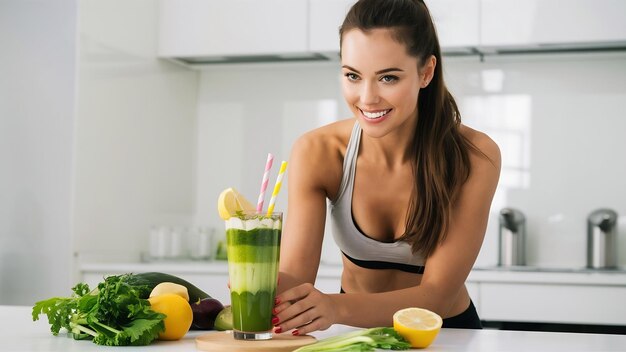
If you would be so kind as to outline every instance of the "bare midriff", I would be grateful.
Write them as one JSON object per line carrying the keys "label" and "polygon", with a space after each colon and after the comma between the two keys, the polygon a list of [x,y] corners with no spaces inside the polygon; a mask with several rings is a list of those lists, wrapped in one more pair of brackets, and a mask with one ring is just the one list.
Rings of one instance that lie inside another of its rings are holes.
{"label": "bare midriff", "polygon": [[[343,258],[343,269],[341,285],[345,292],[352,293],[379,293],[404,289],[420,285],[422,278],[421,274],[410,273],[392,269],[371,269],[359,267],[345,258]],[[442,318],[452,317],[462,313],[468,308],[470,298],[465,286],[463,286],[448,314]]]}

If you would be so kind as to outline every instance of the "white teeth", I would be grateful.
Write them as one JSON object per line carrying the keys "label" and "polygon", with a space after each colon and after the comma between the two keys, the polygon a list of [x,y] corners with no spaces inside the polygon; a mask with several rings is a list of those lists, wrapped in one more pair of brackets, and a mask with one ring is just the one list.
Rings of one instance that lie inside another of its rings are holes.
{"label": "white teeth", "polygon": [[369,118],[370,119],[376,119],[381,117],[388,113],[391,110],[386,110],[375,113],[371,113],[361,110],[365,117]]}

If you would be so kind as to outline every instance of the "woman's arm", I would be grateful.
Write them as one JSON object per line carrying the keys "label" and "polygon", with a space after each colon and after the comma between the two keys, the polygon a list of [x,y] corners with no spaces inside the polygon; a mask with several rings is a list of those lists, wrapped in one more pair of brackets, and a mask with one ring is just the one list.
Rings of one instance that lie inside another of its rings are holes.
{"label": "woman's arm", "polygon": [[290,159],[290,167],[288,187],[288,211],[281,243],[279,292],[283,292],[288,289],[304,283],[314,283],[319,265],[324,231],[326,212],[326,201],[327,193],[326,188],[330,180],[337,177],[341,178],[341,174],[337,175],[336,163],[329,159],[329,144],[325,135],[319,129],[301,136],[294,144]]}
{"label": "woman's arm", "polygon": [[500,173],[500,153],[497,145],[483,134],[484,137],[474,143],[490,160],[471,152],[472,169],[470,176],[464,185],[453,210],[453,218],[445,239],[428,259],[426,263],[426,269],[419,286],[390,292],[366,294],[347,294],[325,295],[307,285],[301,285],[279,296],[283,303],[277,307],[280,328],[284,331],[297,327],[300,334],[326,328],[335,323],[364,327],[391,326],[393,313],[400,309],[408,307],[422,307],[433,311],[446,318],[460,292],[480,250],[486,229],[489,211]]}

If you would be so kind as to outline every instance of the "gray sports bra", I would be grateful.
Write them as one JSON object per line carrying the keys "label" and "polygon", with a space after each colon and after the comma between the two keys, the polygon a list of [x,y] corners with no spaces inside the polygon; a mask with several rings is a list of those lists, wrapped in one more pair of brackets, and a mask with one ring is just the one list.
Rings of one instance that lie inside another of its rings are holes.
{"label": "gray sports bra", "polygon": [[331,227],[334,240],[346,258],[361,267],[373,269],[393,269],[422,274],[424,270],[424,259],[421,255],[412,253],[410,244],[404,241],[397,241],[389,243],[376,240],[369,237],[362,232],[354,220],[352,213],[352,200],[357,159],[361,135],[361,129],[357,120],[351,134],[343,164],[343,174],[337,199],[329,204],[329,211],[331,215]]}

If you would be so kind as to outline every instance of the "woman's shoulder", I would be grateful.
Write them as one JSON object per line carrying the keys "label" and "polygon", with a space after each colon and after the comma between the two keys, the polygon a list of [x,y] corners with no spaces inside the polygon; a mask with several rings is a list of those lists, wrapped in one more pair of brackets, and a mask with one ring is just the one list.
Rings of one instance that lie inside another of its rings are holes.
{"label": "woman's shoulder", "polygon": [[499,148],[496,142],[485,133],[474,129],[462,124],[460,129],[461,133],[478,151],[470,151],[470,159],[472,159],[472,164],[484,162],[490,163],[498,169],[500,168],[501,157]]}
{"label": "woman's shoulder", "polygon": [[354,119],[347,119],[328,124],[305,133],[298,138],[294,144],[294,150],[301,149],[310,157],[330,158],[339,155],[343,158],[355,121]]}
{"label": "woman's shoulder", "polygon": [[320,187],[324,189],[328,197],[332,198],[338,189],[343,173],[343,161],[355,119],[348,119],[335,122],[312,130],[302,135],[294,142],[291,153],[292,175],[296,176],[310,185],[314,187]]}

